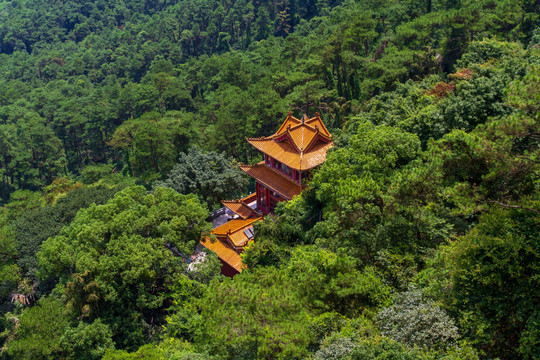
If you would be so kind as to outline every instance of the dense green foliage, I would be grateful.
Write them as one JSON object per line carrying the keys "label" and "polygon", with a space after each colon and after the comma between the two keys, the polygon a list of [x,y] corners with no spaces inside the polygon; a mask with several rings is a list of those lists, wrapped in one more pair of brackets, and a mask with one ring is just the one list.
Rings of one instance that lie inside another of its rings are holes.
{"label": "dense green foliage", "polygon": [[[65,283],[68,306],[73,308],[80,316],[92,318],[101,317],[111,322],[117,343],[128,346],[138,341],[143,335],[137,333],[141,322],[147,324],[147,331],[160,324],[167,298],[168,284],[182,272],[183,256],[193,253],[196,244],[203,232],[209,230],[206,221],[207,211],[192,194],[185,196],[168,189],[158,187],[153,195],[148,193],[141,187],[130,187],[120,192],[104,206],[93,205],[79,213],[73,222],[57,236],[44,242],[38,257],[42,279],[59,278],[61,283]],[[183,255],[177,258],[174,253]]]}
{"label": "dense green foliage", "polygon": [[[250,160],[256,153],[245,144],[244,137],[268,134],[275,129],[288,107],[310,111],[315,107],[325,110],[326,122],[339,127],[348,116],[357,112],[358,102],[395,86],[396,81],[419,78],[449,70],[474,38],[495,35],[511,40],[533,41],[538,8],[534,1],[522,2],[485,0],[465,3],[447,1],[405,2],[390,0],[383,2],[365,0],[338,6],[339,2],[290,1],[266,2],[239,1],[232,3],[215,1],[145,2],[47,2],[21,1],[0,3],[0,16],[3,20],[0,32],[0,161],[2,172],[1,198],[4,203],[15,189],[36,190],[52,181],[53,177],[81,171],[86,165],[113,160],[118,170],[123,169],[147,184],[170,170],[179,152],[193,145],[234,156],[241,161]],[[477,56],[501,55],[484,51]],[[450,123],[460,120],[449,113]]]}
{"label": "dense green foliage", "polygon": [[[537,1],[485,0],[283,0],[67,1],[0,0],[0,321],[1,359],[466,359],[536,359],[540,340],[539,290],[540,186],[540,6]],[[306,190],[255,225],[256,239],[241,256],[248,268],[231,280],[220,275],[218,258],[210,252],[201,263],[190,263],[199,238],[210,230],[208,211],[219,207],[220,200],[241,197],[254,185],[236,169],[236,163],[260,161],[260,155],[244,139],[273,134],[289,110],[298,116],[319,111],[336,144]]]}

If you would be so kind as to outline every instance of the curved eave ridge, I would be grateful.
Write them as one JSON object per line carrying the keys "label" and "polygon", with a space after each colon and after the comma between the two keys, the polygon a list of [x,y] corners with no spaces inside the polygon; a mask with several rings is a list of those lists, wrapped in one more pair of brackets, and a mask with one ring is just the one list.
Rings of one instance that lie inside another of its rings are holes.
{"label": "curved eave ridge", "polygon": [[289,112],[287,117],[281,126],[275,134],[276,135],[280,134],[285,131],[285,130],[287,127],[296,126],[297,124],[301,124],[302,122],[301,120],[296,118]]}

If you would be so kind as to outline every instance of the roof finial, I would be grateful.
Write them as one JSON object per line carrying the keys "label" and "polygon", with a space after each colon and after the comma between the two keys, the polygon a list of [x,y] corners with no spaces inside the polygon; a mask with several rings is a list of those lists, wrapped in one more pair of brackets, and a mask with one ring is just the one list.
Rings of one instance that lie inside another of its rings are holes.
{"label": "roof finial", "polygon": [[292,113],[290,110],[288,113],[289,118],[291,115],[292,117]]}
{"label": "roof finial", "polygon": [[320,117],[320,113],[318,112],[316,112],[315,115],[316,117]]}
{"label": "roof finial", "polygon": [[302,118],[302,123],[303,125],[306,119],[307,121],[307,116],[305,113]]}

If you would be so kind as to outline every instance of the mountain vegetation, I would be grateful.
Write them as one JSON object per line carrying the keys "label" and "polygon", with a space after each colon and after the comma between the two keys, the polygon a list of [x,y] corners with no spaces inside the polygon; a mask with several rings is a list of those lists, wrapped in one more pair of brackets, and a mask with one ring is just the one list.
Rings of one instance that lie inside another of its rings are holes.
{"label": "mountain vegetation", "polygon": [[[533,0],[158,0],[62,0],[0,0],[0,359],[389,359],[502,359],[537,359],[540,345],[540,4]],[[246,196],[255,186],[238,172],[236,163],[261,161],[261,155],[244,140],[274,133],[289,111],[298,116],[320,112],[336,143],[304,192],[255,225],[255,239],[241,256],[248,268],[232,279],[222,276],[216,254],[208,253],[202,263],[188,263],[199,239],[212,228],[207,215],[220,206],[220,199]]]}

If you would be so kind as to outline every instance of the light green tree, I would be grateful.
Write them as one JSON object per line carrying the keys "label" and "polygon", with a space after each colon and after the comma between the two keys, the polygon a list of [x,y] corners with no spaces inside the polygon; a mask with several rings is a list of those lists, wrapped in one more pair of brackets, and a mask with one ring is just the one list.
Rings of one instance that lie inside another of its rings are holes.
{"label": "light green tree", "polygon": [[104,205],[94,205],[79,212],[73,222],[62,230],[60,234],[44,242],[38,255],[41,279],[58,279],[64,284],[69,307],[73,308],[81,318],[100,318],[110,327],[117,345],[121,347],[138,345],[144,337],[152,337],[152,328],[157,328],[164,320],[163,309],[167,307],[168,287],[176,277],[181,276],[185,269],[184,260],[192,254],[203,232],[209,231],[209,224],[204,221],[207,216],[207,210],[194,195],[181,195],[171,189],[157,187],[153,194],[147,193],[143,186],[127,187]]}

